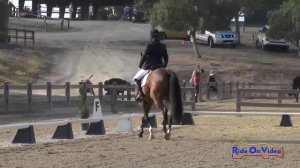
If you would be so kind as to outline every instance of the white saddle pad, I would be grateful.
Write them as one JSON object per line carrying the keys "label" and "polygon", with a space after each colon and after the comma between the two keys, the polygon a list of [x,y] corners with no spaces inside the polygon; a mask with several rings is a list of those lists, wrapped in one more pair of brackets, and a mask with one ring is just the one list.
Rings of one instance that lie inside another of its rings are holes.
{"label": "white saddle pad", "polygon": [[142,79],[141,85],[142,87],[145,86],[145,85],[147,81],[148,76],[150,75],[152,71],[151,71],[145,75]]}

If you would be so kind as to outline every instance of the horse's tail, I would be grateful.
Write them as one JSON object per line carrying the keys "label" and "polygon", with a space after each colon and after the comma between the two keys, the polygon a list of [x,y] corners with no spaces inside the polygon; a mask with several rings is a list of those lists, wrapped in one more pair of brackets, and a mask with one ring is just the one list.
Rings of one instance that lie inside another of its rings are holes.
{"label": "horse's tail", "polygon": [[175,122],[180,122],[182,115],[183,111],[182,100],[181,93],[181,89],[179,83],[179,81],[177,75],[172,71],[168,71],[170,72],[169,89],[169,101],[170,105],[169,110],[171,111],[173,120]]}

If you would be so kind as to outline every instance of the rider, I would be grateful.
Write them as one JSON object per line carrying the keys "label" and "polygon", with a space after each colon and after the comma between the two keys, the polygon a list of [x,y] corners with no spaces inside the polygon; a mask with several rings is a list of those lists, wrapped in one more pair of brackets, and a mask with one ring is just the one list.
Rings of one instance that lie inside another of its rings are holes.
{"label": "rider", "polygon": [[140,101],[142,100],[144,96],[141,85],[141,79],[149,72],[159,68],[164,68],[167,66],[168,62],[168,55],[167,50],[165,45],[160,42],[159,31],[156,29],[154,29],[151,34],[151,43],[146,46],[146,49],[144,55],[142,55],[139,65],[139,70],[136,74],[133,79],[137,89],[136,100],[136,101]]}

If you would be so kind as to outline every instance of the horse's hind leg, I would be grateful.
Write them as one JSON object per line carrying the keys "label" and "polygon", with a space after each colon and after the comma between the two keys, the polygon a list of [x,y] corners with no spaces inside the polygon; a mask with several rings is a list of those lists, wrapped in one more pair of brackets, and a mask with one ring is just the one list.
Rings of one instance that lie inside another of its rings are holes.
{"label": "horse's hind leg", "polygon": [[157,108],[161,110],[164,118],[163,127],[164,132],[165,134],[164,136],[165,140],[169,140],[170,138],[169,130],[166,129],[166,123],[170,123],[170,121],[167,121],[168,117],[168,109],[166,109],[162,101],[163,100],[160,100],[157,96],[154,101],[154,105],[155,104]]}
{"label": "horse's hind leg", "polygon": [[[165,132],[164,138],[165,140],[169,140],[171,135],[171,129],[172,119],[170,115],[168,115],[168,109],[165,108],[163,114],[164,119],[163,126],[164,134]],[[168,128],[167,130],[166,126],[168,122]]]}
{"label": "horse's hind leg", "polygon": [[169,110],[165,109],[164,108],[163,117],[163,130],[166,135],[167,130],[166,126],[168,122],[168,120],[167,111]]}

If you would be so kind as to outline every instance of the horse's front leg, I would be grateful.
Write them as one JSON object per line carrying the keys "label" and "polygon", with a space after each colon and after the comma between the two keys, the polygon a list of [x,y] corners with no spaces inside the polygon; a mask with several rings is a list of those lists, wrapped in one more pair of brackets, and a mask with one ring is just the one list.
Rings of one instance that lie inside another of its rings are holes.
{"label": "horse's front leg", "polygon": [[143,101],[139,103],[141,104],[140,105],[144,113],[142,120],[141,128],[141,132],[139,133],[139,137],[143,137],[143,131],[144,133],[143,129],[145,126],[146,122],[148,122],[150,126],[149,130],[149,132],[151,127],[151,130],[150,135],[153,136],[152,133],[152,128],[150,124],[148,115],[151,107],[151,104],[146,103],[148,102]]}
{"label": "horse's front leg", "polygon": [[149,140],[154,139],[153,133],[153,129],[149,118],[147,114],[145,121],[147,121],[147,122],[149,125]]}
{"label": "horse's front leg", "polygon": [[142,138],[143,136],[143,131],[144,133],[143,129],[145,124],[144,115],[142,118],[142,122],[141,127],[140,125],[141,130],[139,134],[139,137]]}
{"label": "horse's front leg", "polygon": [[295,94],[296,102],[299,103],[298,98],[298,94]]}

